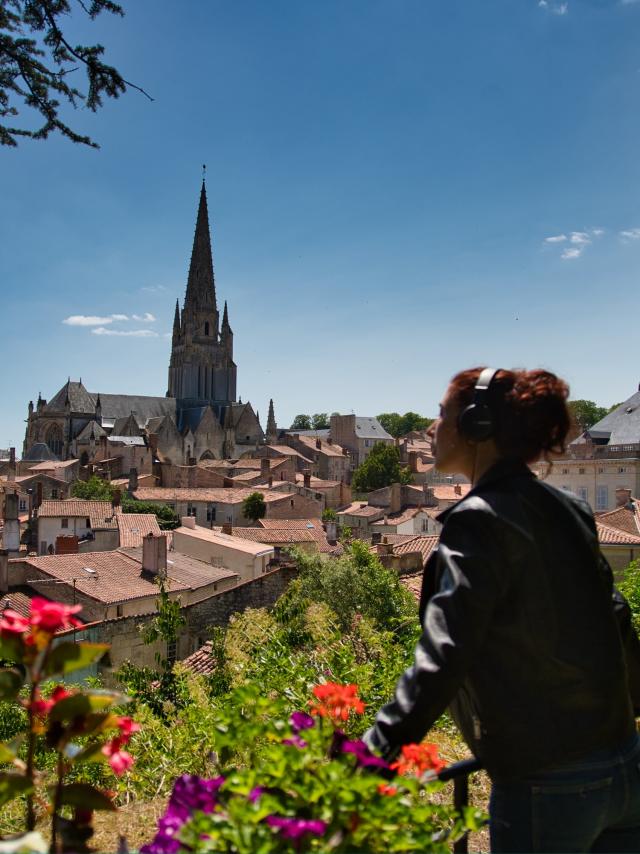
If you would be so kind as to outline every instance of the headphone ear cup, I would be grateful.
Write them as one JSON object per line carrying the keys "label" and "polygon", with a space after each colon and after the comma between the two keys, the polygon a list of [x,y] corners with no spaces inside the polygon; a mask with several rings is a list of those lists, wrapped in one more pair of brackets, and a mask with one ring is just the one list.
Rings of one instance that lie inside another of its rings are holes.
{"label": "headphone ear cup", "polygon": [[476,442],[484,441],[492,436],[494,431],[494,427],[492,415],[488,406],[484,404],[471,404],[462,411],[459,416],[458,421],[459,432],[464,436],[470,440]]}

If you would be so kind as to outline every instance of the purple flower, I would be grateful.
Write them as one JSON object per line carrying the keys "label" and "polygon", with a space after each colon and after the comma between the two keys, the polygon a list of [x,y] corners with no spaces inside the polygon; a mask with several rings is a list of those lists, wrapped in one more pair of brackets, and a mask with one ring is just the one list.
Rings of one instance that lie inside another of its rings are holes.
{"label": "purple flower", "polygon": [[388,769],[389,765],[385,760],[374,755],[363,741],[359,740],[350,741],[345,739],[340,745],[341,752],[355,755],[358,767],[369,768],[379,768]]}
{"label": "purple flower", "polygon": [[180,849],[181,845],[176,835],[185,822],[190,818],[193,811],[212,812],[217,803],[217,793],[224,782],[224,777],[219,777],[212,779],[204,779],[197,776],[185,774],[175,780],[173,790],[165,814],[158,820],[158,830],[152,842],[141,848],[141,854],[174,854]]}
{"label": "purple flower", "polygon": [[307,742],[298,735],[296,734],[288,738],[282,740],[282,744],[290,745],[295,746],[299,748],[304,748],[307,746]]}
{"label": "purple flower", "polygon": [[224,777],[220,776],[212,779],[206,779],[193,775],[185,774],[175,780],[173,790],[169,802],[169,809],[173,808],[177,813],[182,814],[185,810],[188,816],[192,811],[212,812],[217,803],[217,794],[224,781]]}
{"label": "purple flower", "polygon": [[292,713],[289,719],[289,722],[295,733],[298,733],[303,730],[312,728],[316,725],[313,717],[302,711],[297,711]]}
{"label": "purple flower", "polygon": [[259,786],[255,786],[250,792],[248,796],[248,800],[252,803],[256,803],[260,798],[265,788]]}
{"label": "purple flower", "polygon": [[284,838],[296,840],[309,833],[317,836],[321,836],[325,833],[327,826],[326,822],[318,820],[291,818],[271,815],[266,818],[267,823],[270,827],[279,829],[280,833]]}

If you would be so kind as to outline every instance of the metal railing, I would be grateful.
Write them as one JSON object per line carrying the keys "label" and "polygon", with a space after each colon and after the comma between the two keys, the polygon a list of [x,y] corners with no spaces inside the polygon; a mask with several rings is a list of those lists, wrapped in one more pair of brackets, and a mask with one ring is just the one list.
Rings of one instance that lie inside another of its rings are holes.
{"label": "metal railing", "polygon": [[[459,812],[468,805],[469,795],[469,776],[483,767],[481,761],[474,757],[451,764],[436,774],[432,775],[431,779],[437,779],[442,782],[453,781],[454,786],[453,799],[455,809]],[[465,834],[453,844],[453,854],[467,854],[468,848],[468,834]]]}

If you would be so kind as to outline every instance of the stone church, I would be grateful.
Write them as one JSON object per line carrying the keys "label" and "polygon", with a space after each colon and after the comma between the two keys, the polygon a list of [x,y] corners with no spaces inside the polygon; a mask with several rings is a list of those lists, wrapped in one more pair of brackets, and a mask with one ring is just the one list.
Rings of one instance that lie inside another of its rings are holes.
{"label": "stone church", "polygon": [[178,465],[191,464],[204,459],[235,458],[263,443],[264,435],[258,416],[249,403],[236,402],[236,365],[233,360],[233,335],[225,302],[221,323],[216,298],[205,184],[203,180],[183,310],[176,301],[166,397],[89,392],[83,383],[69,380],[49,402],[39,396],[36,406],[29,402],[23,459],[79,458],[84,465],[103,457],[108,444],[142,445],[151,449],[160,461]]}

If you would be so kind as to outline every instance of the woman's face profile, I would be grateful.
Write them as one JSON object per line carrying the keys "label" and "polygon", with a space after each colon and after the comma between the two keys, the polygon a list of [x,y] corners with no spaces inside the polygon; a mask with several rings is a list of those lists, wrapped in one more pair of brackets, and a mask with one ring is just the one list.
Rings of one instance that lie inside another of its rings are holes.
{"label": "woman's face profile", "polygon": [[473,449],[458,430],[458,417],[460,408],[449,388],[440,405],[440,411],[438,419],[429,428],[428,433],[432,439],[432,448],[435,459],[435,464],[438,471],[448,474],[467,474],[469,469],[473,464]]}

